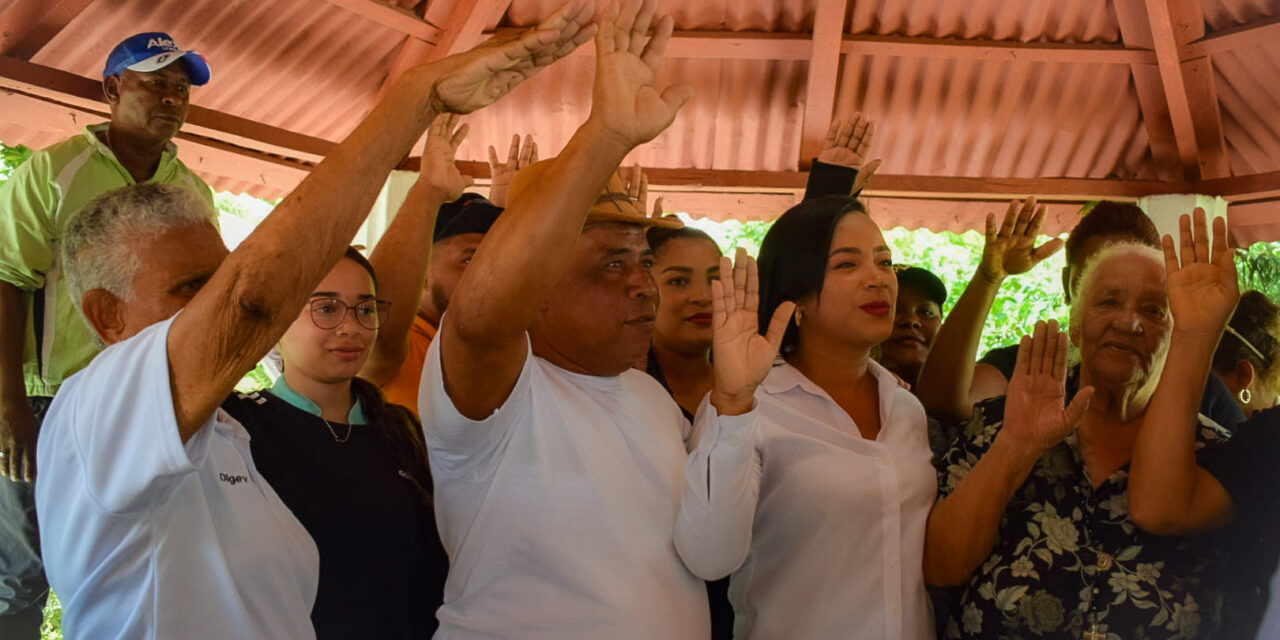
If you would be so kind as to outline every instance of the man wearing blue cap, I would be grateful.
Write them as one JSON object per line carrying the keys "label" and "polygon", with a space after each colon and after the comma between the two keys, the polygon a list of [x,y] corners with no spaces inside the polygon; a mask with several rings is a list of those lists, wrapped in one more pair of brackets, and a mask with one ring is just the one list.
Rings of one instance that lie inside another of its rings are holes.
{"label": "man wearing blue cap", "polygon": [[61,382],[86,365],[99,351],[92,335],[69,296],[57,260],[57,243],[73,216],[98,195],[131,184],[147,182],[174,183],[190,188],[212,205],[211,189],[178,159],[171,140],[185,121],[190,87],[206,84],[211,76],[207,62],[197,52],[180,49],[168,34],[155,32],[136,34],[114,47],[104,70],[103,91],[111,112],[111,122],[87,126],[81,134],[33,154],[0,189],[0,331],[0,639],[38,638],[48,588],[40,555],[33,491],[37,429]]}

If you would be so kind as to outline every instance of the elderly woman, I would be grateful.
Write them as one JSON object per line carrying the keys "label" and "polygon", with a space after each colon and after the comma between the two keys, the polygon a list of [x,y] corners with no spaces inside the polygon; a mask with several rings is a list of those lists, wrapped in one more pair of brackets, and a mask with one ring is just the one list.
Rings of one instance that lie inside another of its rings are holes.
{"label": "elderly woman", "polygon": [[[1206,581],[1215,567],[1216,555],[1196,538],[1163,538],[1142,532],[1129,517],[1126,497],[1129,459],[1138,429],[1151,402],[1168,348],[1172,324],[1160,252],[1141,245],[1122,243],[1103,248],[1085,265],[1071,309],[1070,342],[1079,355],[1080,367],[1072,376],[1081,389],[1064,410],[1067,340],[1053,323],[1037,325],[1034,338],[1024,339],[1007,396],[979,403],[965,432],[944,458],[940,474],[940,500],[929,519],[924,572],[930,584],[962,587],[943,634],[949,638],[1029,637],[1124,638],[1191,638],[1216,625],[1216,592]],[[1195,432],[1197,442],[1210,446],[1228,437],[1218,426],[1203,420]]]}
{"label": "elderly woman", "polygon": [[366,118],[231,255],[210,221],[210,208],[189,190],[157,184],[136,185],[108,194],[76,217],[63,236],[61,265],[88,322],[107,347],[88,367],[67,381],[52,405],[37,449],[42,478],[35,491],[50,585],[62,596],[68,638],[314,638],[310,615],[316,592],[318,563],[315,543],[255,468],[245,429],[219,408],[243,374],[280,339],[325,275],[337,264],[388,174],[440,111],[471,112],[502,95],[524,77],[575,48],[592,30],[582,28],[592,10],[580,1],[567,6],[536,31],[502,45],[481,48],[407,71]]}

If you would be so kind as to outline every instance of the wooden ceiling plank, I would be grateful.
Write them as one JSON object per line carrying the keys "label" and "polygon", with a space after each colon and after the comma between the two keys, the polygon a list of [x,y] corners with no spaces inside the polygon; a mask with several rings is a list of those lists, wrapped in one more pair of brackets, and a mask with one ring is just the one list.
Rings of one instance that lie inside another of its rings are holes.
{"label": "wooden ceiling plank", "polygon": [[32,57],[68,25],[72,19],[91,4],[95,0],[17,0],[0,12],[0,54],[28,60]]}
{"label": "wooden ceiling plank", "polygon": [[815,13],[808,74],[806,86],[799,162],[801,167],[807,167],[811,158],[816,157],[821,150],[825,134],[830,124],[835,107],[841,51],[841,39],[849,0],[819,0]]}
{"label": "wooden ceiling plank", "polygon": [[1162,85],[1174,133],[1174,140],[1181,166],[1187,178],[1194,179],[1200,176],[1200,152],[1197,144],[1195,116],[1192,111],[1188,90],[1181,66],[1179,32],[1184,31],[1185,23],[1175,20],[1175,9],[1171,7],[1171,2],[1187,3],[1178,0],[1144,0]]}
{"label": "wooden ceiling plank", "polygon": [[381,24],[389,28],[417,39],[432,43],[437,42],[441,36],[441,29],[427,22],[412,12],[386,3],[379,0],[326,0],[331,4],[345,9],[362,17]]}
{"label": "wooden ceiling plank", "polygon": [[[1147,131],[1152,160],[1158,176],[1166,180],[1182,180],[1184,176],[1159,68],[1151,65],[1130,64],[1141,115]],[[1124,46],[1131,48],[1153,49],[1155,44],[1143,0],[1114,0],[1114,7]]]}

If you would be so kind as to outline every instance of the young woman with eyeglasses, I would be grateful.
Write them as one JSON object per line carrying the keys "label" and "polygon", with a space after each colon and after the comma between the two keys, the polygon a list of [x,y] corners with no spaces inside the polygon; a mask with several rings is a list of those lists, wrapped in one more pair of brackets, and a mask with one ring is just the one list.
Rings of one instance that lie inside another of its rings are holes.
{"label": "young woman with eyeglasses", "polygon": [[376,386],[358,376],[388,315],[389,303],[378,299],[373,267],[359,252],[350,248],[313,294],[278,344],[285,369],[272,388],[256,393],[235,395],[222,406],[248,430],[255,466],[315,540],[320,554],[320,577],[312,618],[318,639],[361,637],[372,629],[389,638],[426,638],[435,628],[434,610],[441,603],[448,562],[436,531],[430,490],[431,479],[419,423],[407,408],[386,404]]}

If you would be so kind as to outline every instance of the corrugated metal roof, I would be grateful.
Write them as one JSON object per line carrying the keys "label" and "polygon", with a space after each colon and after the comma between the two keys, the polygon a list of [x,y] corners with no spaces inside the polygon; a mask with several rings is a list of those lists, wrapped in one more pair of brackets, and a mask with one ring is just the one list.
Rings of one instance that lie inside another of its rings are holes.
{"label": "corrugated metal roof", "polygon": [[[842,55],[836,102],[837,114],[863,110],[878,123],[876,155],[884,159],[883,174],[1003,178],[1039,177],[1156,179],[1157,173],[1129,65],[1092,62],[928,57],[878,52]],[[330,2],[312,0],[93,0],[30,60],[86,77],[98,77],[107,52],[120,39],[139,30],[167,30],[184,46],[201,50],[214,68],[213,83],[192,93],[193,104],[333,142],[344,137],[370,108],[406,39],[405,33]],[[809,65],[807,60],[684,58],[667,60],[660,82],[688,82],[698,93],[668,132],[635,152],[632,159],[650,167],[760,171],[795,171],[799,164]],[[972,0],[861,0],[849,3],[845,32],[853,35],[1106,45],[1122,43],[1113,0]],[[473,132],[458,154],[462,160],[484,161],[490,144],[504,150],[513,134],[534,133],[545,158],[559,149],[587,115],[593,60],[582,54],[558,63],[494,106],[468,117]],[[1231,171],[1238,175],[1280,170],[1280,44],[1264,44],[1213,55]],[[811,33],[819,0],[663,0],[680,31]],[[1280,16],[1277,0],[1206,0],[1203,5],[1210,33]],[[514,0],[504,14],[491,16],[487,28],[529,27],[550,14],[563,0]],[[393,0],[385,3],[414,12],[442,29],[454,8],[468,6],[466,0]],[[67,132],[0,119],[0,139],[39,145],[64,137]],[[277,196],[286,188],[249,175],[209,175],[214,186]],[[1,9],[17,0],[0,0]]]}

